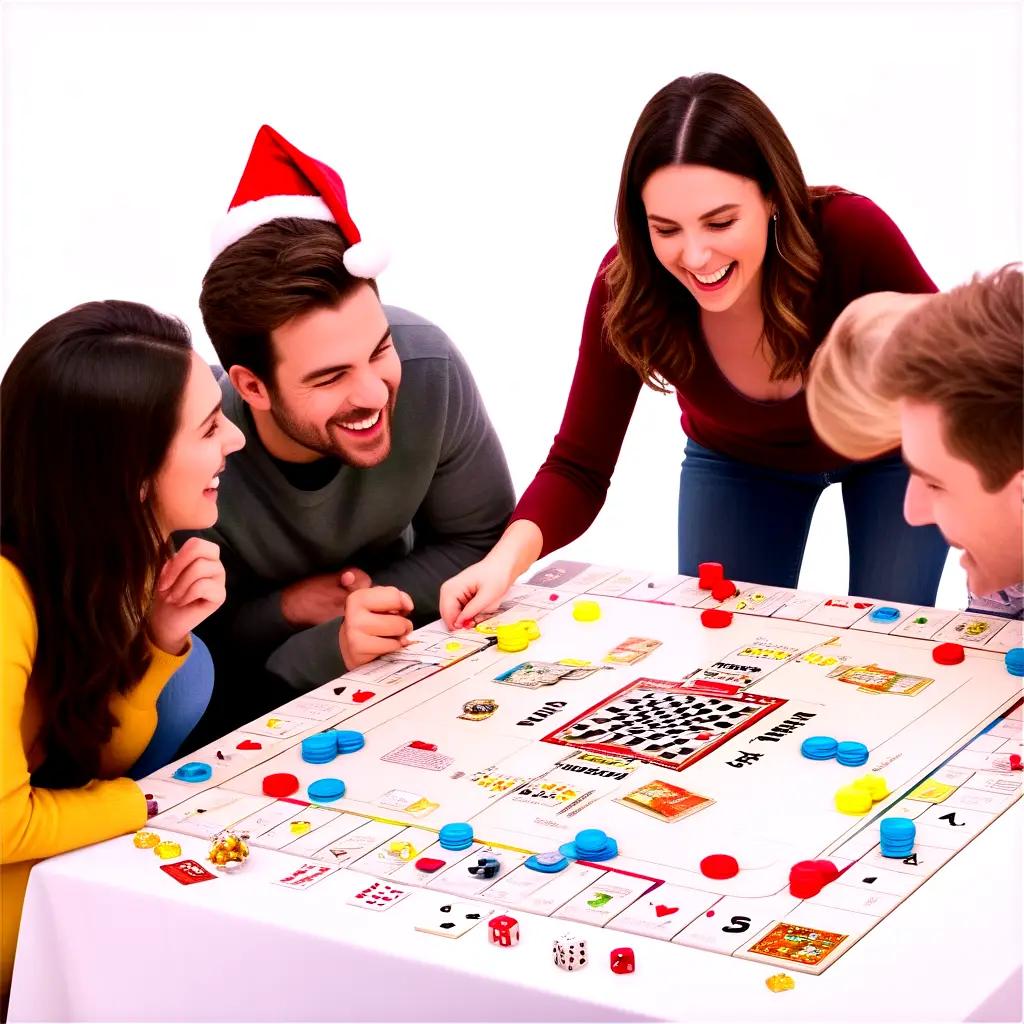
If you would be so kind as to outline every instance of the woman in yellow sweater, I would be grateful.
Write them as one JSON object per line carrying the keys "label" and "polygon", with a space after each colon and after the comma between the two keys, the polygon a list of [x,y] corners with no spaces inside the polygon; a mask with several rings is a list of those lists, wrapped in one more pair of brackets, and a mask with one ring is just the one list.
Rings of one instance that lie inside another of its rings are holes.
{"label": "woman in yellow sweater", "polygon": [[229,453],[243,446],[242,434],[220,411],[220,391],[208,366],[194,353],[184,324],[136,303],[107,301],[78,306],[41,327],[18,352],[0,383],[2,513],[0,517],[0,621],[2,628],[0,691],[0,905],[2,914],[0,994],[8,993],[22,902],[30,868],[36,860],[137,830],[157,809],[128,774],[148,746],[157,726],[160,693],[190,652],[190,631],[224,602],[224,570],[215,544],[192,538],[175,553],[169,539],[172,531],[204,529],[216,522],[218,477]]}

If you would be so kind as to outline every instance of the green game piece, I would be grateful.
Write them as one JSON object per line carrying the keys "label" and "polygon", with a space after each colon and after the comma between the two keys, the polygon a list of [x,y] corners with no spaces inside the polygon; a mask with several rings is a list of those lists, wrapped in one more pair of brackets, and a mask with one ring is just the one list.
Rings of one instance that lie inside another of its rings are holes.
{"label": "green game piece", "polygon": [[611,899],[611,895],[598,891],[592,899],[586,901],[588,905],[596,909],[601,907],[608,903]]}
{"label": "green game piece", "polygon": [[914,623],[920,625],[926,624],[928,621],[927,617],[920,616],[914,619]]}

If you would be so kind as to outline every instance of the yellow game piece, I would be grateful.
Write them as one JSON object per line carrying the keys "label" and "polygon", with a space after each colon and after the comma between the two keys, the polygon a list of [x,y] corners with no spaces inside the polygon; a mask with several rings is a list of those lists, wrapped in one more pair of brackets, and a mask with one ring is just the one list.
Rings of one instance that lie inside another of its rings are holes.
{"label": "yellow game piece", "polygon": [[795,984],[794,979],[790,976],[784,973],[777,973],[766,979],[766,986],[774,993],[795,989]]}
{"label": "yellow game piece", "polygon": [[155,832],[144,830],[136,832],[133,838],[134,847],[141,849],[149,849],[156,846],[161,842],[159,837]]}
{"label": "yellow game piece", "polygon": [[458,652],[462,646],[458,641],[451,641],[445,644],[445,650],[450,653]]}
{"label": "yellow game piece", "polygon": [[541,634],[538,623],[532,619],[520,620],[517,624],[524,629],[528,641],[532,642],[540,638]]}
{"label": "yellow game piece", "polygon": [[280,723],[280,719],[272,717],[268,718],[266,723],[268,728],[275,729]]}
{"label": "yellow game piece", "polygon": [[389,844],[388,853],[404,861],[410,861],[417,853],[416,849],[411,843],[403,841],[393,841]]}
{"label": "yellow game piece", "polygon": [[181,856],[182,850],[179,843],[171,841],[162,841],[153,847],[153,852],[161,859],[169,859]]}
{"label": "yellow game piece", "polygon": [[855,783],[851,784],[862,789],[870,795],[872,801],[876,802],[884,798],[890,793],[885,779],[881,776],[870,773],[853,782]]}
{"label": "yellow game piece", "polygon": [[307,821],[294,821],[290,823],[290,830],[293,835],[302,835],[311,830],[311,824]]}
{"label": "yellow game piece", "polygon": [[596,621],[600,619],[601,613],[600,606],[596,601],[590,600],[579,600],[574,603],[573,610],[573,616],[577,621],[584,622]]}
{"label": "yellow game piece", "polygon": [[841,813],[853,815],[860,815],[870,811],[873,803],[870,793],[863,786],[849,785],[839,789],[835,796],[835,806]]}
{"label": "yellow game piece", "polygon": [[216,834],[212,839],[207,859],[219,870],[234,870],[240,867],[249,855],[249,849],[246,842],[248,835],[227,831]]}
{"label": "yellow game piece", "polygon": [[527,649],[529,642],[526,630],[522,628],[520,622],[515,624],[501,625],[497,627],[497,645],[499,650],[508,653],[516,653]]}
{"label": "yellow game piece", "polygon": [[591,665],[590,660],[582,659],[565,658],[559,660],[557,664],[574,667],[583,667]]}

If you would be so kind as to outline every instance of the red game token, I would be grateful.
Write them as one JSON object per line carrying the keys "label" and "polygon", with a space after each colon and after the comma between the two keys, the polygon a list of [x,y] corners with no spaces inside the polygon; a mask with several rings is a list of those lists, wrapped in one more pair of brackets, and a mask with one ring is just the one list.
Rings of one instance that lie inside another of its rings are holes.
{"label": "red game token", "polygon": [[815,867],[822,879],[822,884],[825,885],[839,877],[840,872],[834,863],[828,860],[817,860],[811,862]]}
{"label": "red game token", "polygon": [[1024,766],[1022,763],[1022,759],[1021,755],[1011,754],[1008,759],[1011,772],[1012,771],[1021,771]]}
{"label": "red game token", "polygon": [[713,562],[703,562],[698,565],[698,570],[700,589],[710,589],[713,584],[723,579],[724,575],[724,570],[721,563]]}
{"label": "red game token", "polygon": [[935,647],[932,652],[933,659],[936,663],[944,665],[955,665],[964,661],[965,657],[965,652],[961,645],[954,643],[942,643]]}
{"label": "red game token", "polygon": [[722,628],[731,624],[733,616],[731,612],[719,609],[704,609],[701,613],[701,621],[704,626],[708,628]]}
{"label": "red game token", "polygon": [[700,863],[701,872],[707,877],[720,880],[731,878],[738,874],[739,868],[737,860],[729,855],[715,854],[704,857]]}
{"label": "red game token", "polygon": [[237,745],[236,749],[241,750],[257,750],[262,749],[262,744],[258,742],[246,739],[241,742]]}
{"label": "red game token", "polygon": [[299,780],[291,773],[276,773],[265,777],[262,784],[263,794],[277,798],[285,798],[290,796],[299,789]]}
{"label": "red game token", "polygon": [[426,873],[432,873],[445,866],[445,861],[435,858],[420,858],[414,863],[417,869]]}
{"label": "red game token", "polygon": [[731,580],[724,579],[715,583],[711,589],[712,595],[716,601],[724,601],[732,597],[737,593],[737,589],[735,585]]}
{"label": "red game token", "polygon": [[812,898],[818,894],[826,882],[815,861],[803,861],[796,864],[791,868],[789,876],[789,887],[791,895],[799,899],[807,899]]}

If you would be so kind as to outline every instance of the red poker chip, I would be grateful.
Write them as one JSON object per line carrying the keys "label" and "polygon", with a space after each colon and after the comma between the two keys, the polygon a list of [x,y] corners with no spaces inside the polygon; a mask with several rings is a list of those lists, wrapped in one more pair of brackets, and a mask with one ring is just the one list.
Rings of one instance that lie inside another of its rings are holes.
{"label": "red poker chip", "polygon": [[954,643],[942,643],[935,647],[932,652],[933,659],[936,663],[944,665],[955,665],[963,662],[965,658],[965,652],[961,645]]}
{"label": "red poker chip", "polygon": [[713,879],[722,880],[731,878],[739,873],[739,866],[737,861],[733,856],[722,854],[714,854],[703,858],[700,863],[700,869],[703,875]]}
{"label": "red poker chip", "polygon": [[724,569],[722,563],[712,562],[703,562],[698,564],[698,573],[701,589],[710,589],[711,585],[724,578]]}
{"label": "red poker chip", "polygon": [[731,580],[724,579],[715,583],[711,589],[712,595],[716,601],[724,601],[736,595],[737,589],[735,585]]}
{"label": "red poker chip", "polygon": [[819,893],[825,883],[825,880],[815,861],[802,861],[792,866],[789,875],[789,889],[792,896],[799,899],[810,899]]}
{"label": "red poker chip", "polygon": [[701,621],[704,626],[708,628],[722,628],[731,624],[733,616],[731,612],[720,609],[706,609],[701,612]]}
{"label": "red poker chip", "polygon": [[265,777],[262,784],[263,793],[274,798],[286,798],[299,790],[299,780],[295,775],[288,773],[276,773]]}
{"label": "red poker chip", "polygon": [[834,863],[828,860],[817,860],[811,862],[815,867],[822,879],[822,885],[827,884],[839,877],[840,872]]}

